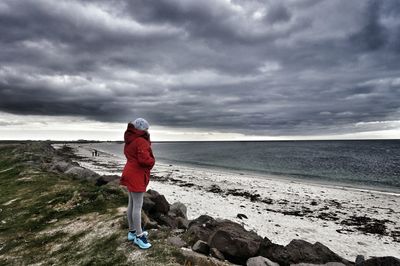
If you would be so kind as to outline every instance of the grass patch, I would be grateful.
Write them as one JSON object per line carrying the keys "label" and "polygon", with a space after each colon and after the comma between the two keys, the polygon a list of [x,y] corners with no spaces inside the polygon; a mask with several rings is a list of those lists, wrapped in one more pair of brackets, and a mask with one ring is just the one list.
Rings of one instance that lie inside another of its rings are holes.
{"label": "grass patch", "polygon": [[[105,186],[99,187],[86,181],[77,180],[65,175],[47,172],[40,167],[42,162],[46,162],[48,156],[39,156],[44,152],[39,144],[27,145],[0,145],[0,185],[2,193],[0,195],[0,207],[1,219],[0,224],[1,242],[4,243],[0,251],[0,255],[15,254],[18,262],[18,254],[21,250],[25,250],[23,262],[34,262],[33,258],[38,257],[37,249],[65,237],[65,233],[57,233],[51,236],[36,237],[39,232],[54,226],[54,221],[67,220],[94,212],[101,213],[116,213],[115,208],[126,205],[126,197],[120,189]],[[71,239],[73,243],[82,236],[78,235]],[[22,177],[27,177],[27,179],[18,180]]]}
{"label": "grass patch", "polygon": [[[130,244],[126,243],[126,219],[120,219],[116,216],[118,208],[126,205],[127,198],[123,191],[117,187],[107,186],[97,186],[89,181],[77,179],[67,175],[49,172],[42,166],[50,162],[53,156],[57,155],[48,144],[37,142],[30,142],[25,144],[13,145],[0,144],[0,244],[0,265],[22,265],[38,263],[49,265],[126,265],[128,257],[136,249]],[[161,230],[150,239],[153,248],[143,253],[138,260],[133,261],[133,265],[160,265],[181,264],[185,261],[178,249],[170,246],[166,241],[170,232]],[[104,221],[116,221],[116,226],[111,225],[108,232],[104,235],[95,236],[91,231],[79,231],[72,233],[61,230],[62,226],[84,217],[89,217],[93,213],[103,221],[92,220],[93,226]],[[72,153],[68,149],[64,148],[63,152]]]}

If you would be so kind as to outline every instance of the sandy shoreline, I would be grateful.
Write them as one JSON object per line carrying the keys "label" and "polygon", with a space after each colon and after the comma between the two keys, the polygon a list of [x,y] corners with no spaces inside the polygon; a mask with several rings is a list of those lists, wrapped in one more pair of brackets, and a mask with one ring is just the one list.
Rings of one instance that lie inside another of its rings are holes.
{"label": "sandy shoreline", "polygon": [[[241,173],[230,171],[210,170],[179,165],[173,165],[156,163],[153,173],[153,177],[148,189],[154,189],[165,195],[170,204],[179,200],[187,206],[189,219],[193,219],[202,214],[207,214],[216,218],[230,219],[243,224],[247,229],[256,231],[259,235],[266,237],[278,244],[286,245],[293,239],[297,238],[312,242],[319,241],[340,255],[352,261],[357,255],[372,256],[391,256],[400,257],[400,194],[319,184],[306,183],[268,176],[253,175],[249,173]],[[78,162],[84,167],[89,168],[101,174],[119,174],[124,163],[122,158],[102,151],[99,157],[91,157],[91,144],[71,144],[76,150],[76,154],[83,157]],[[236,214],[244,214],[247,218],[239,219]],[[101,151],[101,146],[95,147]]]}

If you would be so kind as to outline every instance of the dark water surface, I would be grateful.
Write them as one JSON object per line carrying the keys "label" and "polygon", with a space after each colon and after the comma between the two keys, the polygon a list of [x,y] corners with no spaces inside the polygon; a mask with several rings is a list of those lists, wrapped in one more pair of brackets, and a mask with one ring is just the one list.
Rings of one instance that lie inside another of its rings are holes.
{"label": "dark water surface", "polygon": [[[153,150],[158,160],[169,163],[181,163],[198,166],[209,166],[217,168],[251,171],[309,180],[334,182],[373,187],[400,189],[400,140],[364,140],[360,141],[286,141],[244,142],[183,142],[153,143]],[[118,149],[121,150],[121,144]]]}

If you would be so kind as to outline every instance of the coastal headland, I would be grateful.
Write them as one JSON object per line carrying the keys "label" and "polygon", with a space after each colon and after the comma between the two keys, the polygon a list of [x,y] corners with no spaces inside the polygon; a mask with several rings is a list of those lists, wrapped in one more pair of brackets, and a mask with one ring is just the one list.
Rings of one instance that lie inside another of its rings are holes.
{"label": "coastal headland", "polygon": [[0,262],[5,265],[54,264],[81,265],[127,265],[228,265],[232,263],[247,265],[270,265],[273,261],[282,265],[301,263],[324,264],[330,262],[352,265],[358,260],[358,265],[377,265],[383,262],[398,266],[399,249],[399,194],[322,186],[270,179],[259,180],[255,177],[248,178],[240,174],[227,176],[223,172],[194,169],[171,165],[157,165],[153,175],[150,190],[146,195],[143,216],[145,225],[149,230],[154,247],[148,251],[139,250],[126,240],[126,193],[119,185],[117,172],[122,164],[111,155],[99,150],[100,156],[90,157],[90,149],[78,144],[52,146],[50,142],[29,142],[25,143],[0,143],[0,177],[1,191],[0,202],[1,230]]}

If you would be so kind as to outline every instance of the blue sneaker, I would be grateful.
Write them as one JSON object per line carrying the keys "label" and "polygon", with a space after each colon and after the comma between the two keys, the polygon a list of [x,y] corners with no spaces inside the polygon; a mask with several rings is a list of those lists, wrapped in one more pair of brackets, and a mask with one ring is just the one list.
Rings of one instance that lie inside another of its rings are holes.
{"label": "blue sneaker", "polygon": [[[134,241],[134,240],[136,237],[136,232],[135,230],[131,232],[130,230],[128,233],[128,241]],[[145,235],[146,239],[148,235],[148,232],[147,231],[143,231],[142,234]]]}
{"label": "blue sneaker", "polygon": [[152,245],[148,242],[147,237],[143,234],[140,236],[135,236],[135,239],[133,240],[134,244],[135,244],[141,249],[147,249],[151,247]]}

